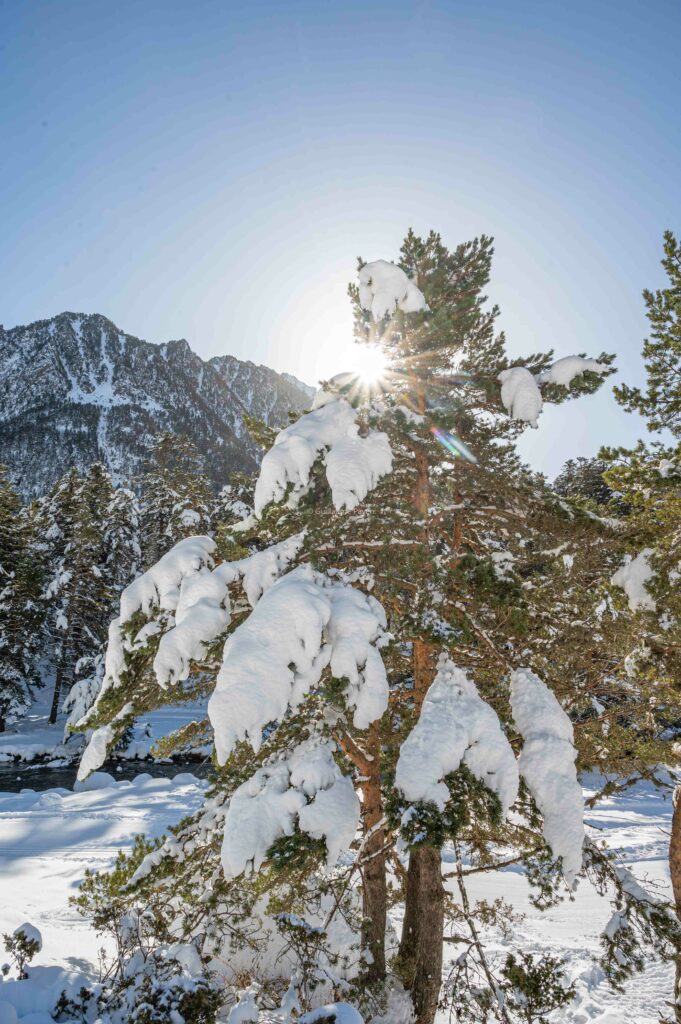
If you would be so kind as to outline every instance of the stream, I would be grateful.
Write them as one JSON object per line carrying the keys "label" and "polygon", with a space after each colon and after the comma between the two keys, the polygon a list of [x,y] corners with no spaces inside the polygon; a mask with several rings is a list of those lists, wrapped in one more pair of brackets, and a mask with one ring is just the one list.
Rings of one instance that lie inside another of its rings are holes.
{"label": "stream", "polygon": [[[60,766],[50,766],[44,763],[33,764],[25,762],[0,763],[0,792],[19,792],[23,789],[31,789],[41,791],[59,787],[72,789],[76,778],[78,765],[77,761],[73,763]],[[208,778],[213,768],[209,759],[203,760],[186,760],[169,763],[142,760],[112,761],[105,763],[101,770],[110,773],[117,781],[130,780],[143,773],[156,777],[164,777],[171,778],[180,773],[187,772],[199,778]]]}

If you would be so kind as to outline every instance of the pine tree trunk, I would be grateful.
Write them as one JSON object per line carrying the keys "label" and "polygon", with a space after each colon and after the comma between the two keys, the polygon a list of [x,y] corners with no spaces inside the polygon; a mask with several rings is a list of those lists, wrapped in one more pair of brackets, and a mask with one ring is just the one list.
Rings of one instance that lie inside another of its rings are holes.
{"label": "pine tree trunk", "polygon": [[366,749],[371,760],[366,782],[362,784],[365,833],[371,833],[365,847],[363,870],[363,947],[370,952],[372,961],[367,970],[366,976],[369,981],[379,981],[385,979],[385,940],[387,917],[387,901],[385,845],[384,828],[377,828],[383,817],[380,769],[380,724],[376,722],[370,727]]}
{"label": "pine tree trunk", "polygon": [[50,714],[48,720],[49,724],[55,724],[59,710],[60,698],[64,675],[64,669],[63,658],[60,658],[56,671],[54,688]]}
{"label": "pine tree trunk", "polygon": [[428,846],[422,846],[410,852],[410,873],[413,862],[417,896],[415,940],[415,968],[411,992],[416,1018],[416,1024],[433,1024],[437,1010],[441,983],[443,952],[444,912],[444,888],[442,880],[440,849]]}
{"label": "pine tree trunk", "polygon": [[[441,857],[439,849],[428,846],[420,846],[411,849],[408,869],[405,899],[405,912],[399,954],[405,986],[411,990],[417,1024],[432,1024],[436,1012],[441,983],[444,925],[444,890],[441,874]],[[422,705],[435,673],[435,650],[423,640],[415,640],[413,646],[413,670],[415,715],[420,715]]]}
{"label": "pine tree trunk", "polygon": [[[405,987],[410,989],[416,1016],[416,1024],[433,1024],[437,1008],[441,984],[444,926],[444,890],[441,873],[441,857],[439,849],[427,846],[419,846],[410,850],[405,899],[405,914],[399,951]],[[435,652],[431,645],[416,638],[413,644],[414,713],[418,719],[428,689],[435,675]],[[413,499],[416,509],[423,518],[427,518],[430,501],[429,465],[425,449],[415,448],[415,461],[417,476]],[[418,395],[419,410],[425,414],[425,396]]]}
{"label": "pine tree trunk", "polygon": [[[673,796],[673,812],[669,853],[669,861],[672,886],[677,915],[681,921],[681,785],[676,787]],[[675,1018],[677,1022],[681,1022],[681,950],[677,951],[674,995],[675,1003]]]}

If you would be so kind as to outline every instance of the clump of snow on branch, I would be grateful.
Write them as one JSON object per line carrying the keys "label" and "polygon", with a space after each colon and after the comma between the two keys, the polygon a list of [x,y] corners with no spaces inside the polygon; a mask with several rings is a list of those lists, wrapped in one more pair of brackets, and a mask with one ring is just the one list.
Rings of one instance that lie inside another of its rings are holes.
{"label": "clump of snow on branch", "polygon": [[233,878],[245,871],[258,870],[276,839],[294,834],[296,822],[300,830],[326,843],[328,866],[335,864],[341,852],[349,847],[353,840],[359,823],[360,805],[351,780],[342,774],[332,757],[333,745],[310,739],[298,746],[289,757],[263,767],[237,789],[231,798],[225,819],[221,859],[226,878]]}
{"label": "clump of snow on branch", "polygon": [[426,695],[418,722],[401,747],[395,778],[396,785],[409,801],[431,801],[443,810],[450,796],[447,785],[442,781],[445,775],[456,770],[462,763],[499,798],[504,817],[517,797],[519,776],[515,757],[494,710],[481,698],[473,681],[445,655],[441,655],[436,676]]}
{"label": "clump of snow on branch", "polygon": [[634,611],[640,610],[655,611],[656,607],[656,602],[646,589],[646,583],[655,575],[648,559],[653,552],[651,548],[645,548],[634,558],[628,556],[624,564],[611,578],[611,584],[624,590],[627,596],[630,609]]}
{"label": "clump of snow on branch", "polygon": [[381,716],[387,707],[388,687],[384,665],[376,645],[383,637],[386,623],[384,610],[376,600],[351,587],[331,582],[304,564],[282,577],[268,590],[249,617],[227,640],[215,690],[209,702],[208,713],[214,730],[217,756],[220,764],[224,764],[238,740],[248,739],[255,750],[259,749],[265,724],[282,719],[288,707],[295,707],[318,681],[328,665],[334,678],[347,678],[346,700],[354,710],[353,722],[357,728],[364,728]]}
{"label": "clump of snow on branch", "polygon": [[[123,623],[137,611],[144,609],[149,613],[160,610],[170,617],[171,628],[162,636],[154,660],[154,671],[159,685],[164,688],[187,677],[192,663],[205,655],[207,647],[226,629],[230,620],[229,584],[242,579],[248,602],[253,606],[288,566],[302,546],[304,534],[300,533],[242,559],[224,563],[211,570],[214,542],[208,537],[189,538],[180,542],[123,592],[121,599],[121,616],[110,623],[104,674],[98,696],[87,712],[78,706],[80,724],[86,724],[88,717],[95,713],[102,696],[110,689],[120,685],[127,664],[126,655],[144,645],[151,636],[161,631],[161,623],[154,621],[145,624],[132,642],[126,638],[122,628]],[[78,777],[82,779],[101,766],[116,735],[111,723],[95,730],[81,759]],[[113,722],[131,713],[131,705],[126,705]],[[75,725],[75,713],[70,717]]]}
{"label": "clump of snow on branch", "polygon": [[328,1024],[332,1022],[336,1024],[364,1024],[364,1019],[354,1006],[348,1003],[330,1003],[319,1007],[303,1015],[299,1020],[299,1024]]}
{"label": "clump of snow on branch", "polygon": [[573,729],[570,720],[549,688],[530,670],[526,668],[513,671],[511,679],[511,701],[513,718],[524,742],[519,761],[520,772],[544,819],[543,834],[555,857],[561,857],[563,874],[568,884],[573,886],[582,866],[582,850],[584,839],[583,808],[583,796],[575,768],[576,751],[573,742]]}
{"label": "clump of snow on branch", "polygon": [[175,611],[175,626],[162,636],[154,662],[154,671],[159,684],[163,687],[187,678],[192,663],[204,655],[206,648],[228,626],[230,618],[229,585],[242,578],[245,594],[253,608],[263,594],[286,568],[299,551],[303,541],[302,533],[240,560],[223,563],[211,571],[206,566],[194,574],[183,577]]}
{"label": "clump of snow on branch", "polygon": [[216,541],[207,536],[193,536],[179,542],[146,572],[132,582],[121,594],[120,609],[120,620],[126,623],[139,609],[147,615],[155,608],[166,610],[173,610],[177,607],[181,582],[185,576],[196,574],[203,566],[212,567]]}
{"label": "clump of snow on branch", "polygon": [[602,374],[608,372],[609,366],[592,359],[579,356],[566,356],[556,361],[546,370],[534,376],[526,367],[515,366],[502,371],[497,377],[501,384],[501,401],[509,415],[513,419],[529,423],[533,427],[537,428],[537,420],[543,406],[543,401],[539,385],[552,383],[568,387],[574,378],[588,371]]}
{"label": "clump of snow on branch", "polygon": [[115,723],[124,719],[132,713],[133,705],[128,702],[117,714],[113,719],[111,723],[96,729],[92,732],[87,745],[81,757],[77,774],[78,781],[82,781],[87,778],[90,773],[97,770],[105,762],[109,749],[115,738],[115,731],[113,727]]}
{"label": "clump of snow on branch", "polygon": [[609,366],[593,359],[573,355],[564,357],[555,362],[545,371],[537,375],[537,380],[539,384],[551,383],[568,387],[573,379],[587,371],[602,374],[608,372]]}
{"label": "clump of snow on branch", "polygon": [[295,423],[279,432],[272,447],[264,456],[255,490],[255,511],[258,517],[270,502],[283,500],[291,486],[290,501],[296,502],[308,486],[311,470],[317,458],[325,451],[326,472],[335,508],[354,509],[392,468],[392,453],[385,433],[371,430],[364,436],[360,436],[356,410],[343,398],[337,398],[304,415]]}
{"label": "clump of snow on branch", "polygon": [[38,928],[27,921],[15,929],[13,933],[14,937],[23,937],[26,941],[34,943],[36,947],[36,952],[40,952],[42,949],[43,942],[41,933]]}
{"label": "clump of snow on branch", "polygon": [[543,400],[535,378],[531,372],[524,367],[516,366],[505,370],[499,374],[498,379],[501,383],[501,402],[511,418],[529,423],[533,427],[537,428],[537,420],[543,406]]}
{"label": "clump of snow on branch", "polygon": [[359,297],[362,308],[371,311],[373,318],[379,320],[386,316],[391,315],[398,309],[405,313],[412,313],[428,309],[424,296],[415,284],[399,266],[384,260],[377,260],[366,264],[359,272]]}

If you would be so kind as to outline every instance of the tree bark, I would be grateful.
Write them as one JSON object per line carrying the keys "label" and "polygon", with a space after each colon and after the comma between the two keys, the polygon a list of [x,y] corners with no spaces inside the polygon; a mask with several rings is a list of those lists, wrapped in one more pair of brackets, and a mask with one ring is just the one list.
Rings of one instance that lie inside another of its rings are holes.
{"label": "tree bark", "polygon": [[372,962],[368,965],[366,976],[369,981],[379,981],[384,979],[386,970],[385,955],[385,939],[387,919],[387,889],[386,880],[385,829],[379,826],[383,818],[380,766],[380,728],[378,722],[374,722],[369,729],[366,751],[370,759],[366,775],[366,781],[362,783],[364,828],[369,837],[364,848],[362,872],[363,880],[363,947],[370,952]]}
{"label": "tree bark", "polygon": [[57,665],[53,695],[50,713],[48,720],[49,724],[55,724],[59,710],[60,696],[63,682],[64,668],[61,659],[58,665]]}
{"label": "tree bark", "polygon": [[410,989],[416,1016],[416,1024],[433,1024],[437,1009],[441,982],[443,951],[444,911],[444,888],[442,880],[440,849],[424,845],[411,850],[408,872],[405,916],[400,947],[400,959],[403,965],[405,985]]}
{"label": "tree bark", "polygon": [[[669,856],[670,873],[677,917],[681,920],[681,785],[677,785],[673,795],[673,812]],[[675,1007],[675,1020],[681,1024],[681,950],[677,950],[674,993]]]}
{"label": "tree bark", "polygon": [[[425,845],[412,848],[410,854],[405,897],[405,914],[399,951],[405,987],[410,988],[416,1016],[416,1024],[433,1024],[437,1010],[441,982],[444,926],[444,890],[442,878],[440,849]],[[413,644],[414,713],[418,720],[426,694],[435,674],[435,649],[425,641],[416,639]],[[415,450],[416,481],[413,498],[414,505],[423,519],[427,520],[430,504],[429,464],[425,448],[418,446]],[[425,387],[417,391],[417,402],[420,414],[425,414]],[[427,542],[428,528],[426,523],[423,540]]]}
{"label": "tree bark", "polygon": [[[441,982],[444,923],[444,890],[441,874],[441,857],[439,849],[424,845],[411,849],[407,875],[404,919],[399,954],[405,987],[411,990],[417,1024],[432,1024],[436,1013]],[[413,646],[414,709],[417,719],[420,714],[424,699],[435,674],[435,649],[425,641],[415,640]]]}

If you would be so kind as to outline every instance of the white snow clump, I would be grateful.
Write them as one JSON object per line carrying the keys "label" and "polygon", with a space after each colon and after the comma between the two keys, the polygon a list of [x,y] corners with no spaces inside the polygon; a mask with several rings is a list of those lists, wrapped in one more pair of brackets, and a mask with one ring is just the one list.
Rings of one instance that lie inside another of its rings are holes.
{"label": "white snow clump", "polygon": [[456,770],[462,763],[500,799],[504,817],[517,797],[519,778],[518,768],[515,757],[494,710],[481,698],[473,681],[444,654],[439,658],[437,674],[426,695],[418,722],[401,747],[395,778],[396,785],[409,801],[431,801],[443,810],[451,794],[443,780],[445,775]]}
{"label": "white snow clump", "polygon": [[527,422],[533,427],[537,428],[537,420],[543,406],[543,401],[539,385],[550,383],[568,386],[575,377],[587,371],[605,374],[609,369],[608,365],[589,358],[578,356],[566,356],[553,363],[546,371],[533,375],[527,368],[520,366],[510,367],[499,374],[498,379],[501,383],[501,397],[502,403],[512,419]]}
{"label": "white snow clump", "polygon": [[116,714],[111,723],[100,727],[94,730],[81,757],[77,774],[77,781],[82,782],[94,771],[100,768],[106,759],[109,748],[115,738],[114,724],[131,714],[133,707],[132,703],[128,703]]}
{"label": "white snow clump", "polygon": [[377,484],[381,477],[392,471],[392,454],[386,434],[371,429],[366,436],[360,436],[356,410],[344,399],[337,396],[323,405],[304,415],[295,423],[279,432],[272,447],[264,456],[255,490],[255,512],[258,517],[271,501],[280,501],[285,497],[288,487],[292,485],[291,503],[296,503],[307,488],[311,470],[318,456],[325,451],[326,476],[332,491],[332,499],[336,509],[346,508],[352,511]]}
{"label": "white snow clump", "polygon": [[42,936],[38,928],[28,922],[26,922],[14,930],[13,934],[16,938],[22,934],[27,941],[34,942],[37,946],[37,951],[42,950]]}
{"label": "white snow clump", "polygon": [[365,265],[359,272],[359,299],[363,309],[370,310],[374,319],[379,320],[386,316],[391,315],[398,309],[408,314],[428,309],[425,298],[420,290],[401,268],[390,262],[383,260],[377,260]]}
{"label": "white snow clump", "polygon": [[573,887],[582,866],[582,850],[584,839],[583,808],[583,793],[576,774],[572,724],[550,689],[529,668],[513,671],[511,678],[511,702],[514,721],[524,741],[519,760],[519,769],[544,819],[543,834],[555,857],[562,857],[562,870],[567,883]]}
{"label": "white snow clump", "polygon": [[664,458],[666,459],[660,459],[657,466],[657,470],[660,476],[665,479],[674,474],[677,468],[676,462],[673,460]]}
{"label": "white snow clump", "polygon": [[281,836],[293,834],[297,820],[299,828],[316,839],[324,839],[327,847],[327,865],[333,867],[342,851],[348,848],[354,839],[359,821],[360,805],[351,780],[342,774],[332,757],[333,745],[313,739],[300,744],[289,757],[264,766],[238,788],[231,798],[226,814],[221,858],[225,877],[233,878],[246,871],[259,869],[274,841]]}
{"label": "white snow clump", "polygon": [[511,418],[529,423],[532,427],[537,428],[537,420],[543,406],[543,400],[536,380],[532,373],[524,367],[515,366],[501,372],[497,378],[501,383],[501,401]]}
{"label": "white snow clump", "polygon": [[212,567],[216,541],[207,536],[193,536],[180,541],[146,572],[132,582],[121,594],[120,607],[120,621],[126,623],[139,609],[148,615],[155,606],[163,610],[174,610],[177,606],[181,582],[185,576],[196,574],[203,566]]}
{"label": "white snow clump", "polygon": [[642,610],[655,611],[656,607],[656,602],[648,592],[645,585],[654,575],[654,571],[649,562],[649,556],[654,552],[649,548],[645,548],[634,558],[627,556],[624,564],[611,578],[611,584],[624,590],[627,595],[629,606],[632,611]]}
{"label": "white snow clump", "polygon": [[609,366],[590,358],[572,355],[563,357],[555,362],[545,371],[537,375],[537,380],[539,384],[552,383],[568,387],[575,377],[589,371],[601,374],[609,371]]}
{"label": "white snow clump", "polygon": [[329,1020],[335,1024],[364,1024],[364,1019],[355,1007],[348,1003],[331,1003],[319,1007],[304,1014],[299,1020],[299,1024],[326,1024]]}
{"label": "white snow clump", "polygon": [[250,604],[254,607],[263,594],[289,565],[302,546],[304,534],[301,533],[239,560],[222,563],[213,570],[203,567],[193,574],[185,576],[181,582],[175,614],[175,624],[161,639],[154,661],[154,671],[159,685],[163,687],[187,678],[192,662],[201,658],[207,647],[228,626],[230,619],[229,585],[242,578],[245,592]]}
{"label": "white snow clump", "polygon": [[362,729],[381,716],[387,707],[388,685],[384,664],[376,645],[383,637],[386,624],[385,613],[378,601],[354,588],[330,581],[307,565],[302,565],[280,578],[266,593],[251,614],[227,640],[215,690],[208,703],[208,712],[214,731],[218,763],[224,764],[238,740],[248,739],[255,750],[259,750],[264,726],[282,718],[288,707],[295,707],[320,679],[323,670],[328,665],[334,678],[347,678],[346,700],[354,710],[353,725]]}

